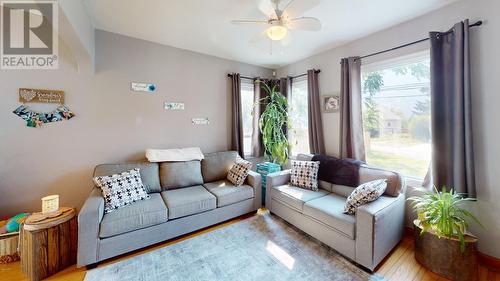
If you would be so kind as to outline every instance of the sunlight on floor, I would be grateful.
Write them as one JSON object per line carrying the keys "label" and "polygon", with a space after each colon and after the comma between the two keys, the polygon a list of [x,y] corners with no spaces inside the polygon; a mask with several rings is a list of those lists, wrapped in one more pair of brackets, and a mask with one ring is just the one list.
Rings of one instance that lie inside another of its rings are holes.
{"label": "sunlight on floor", "polygon": [[289,254],[274,243],[272,241],[268,241],[267,244],[266,248],[268,252],[269,252],[279,261],[290,270],[292,270],[294,266],[295,260],[292,256],[289,255]]}

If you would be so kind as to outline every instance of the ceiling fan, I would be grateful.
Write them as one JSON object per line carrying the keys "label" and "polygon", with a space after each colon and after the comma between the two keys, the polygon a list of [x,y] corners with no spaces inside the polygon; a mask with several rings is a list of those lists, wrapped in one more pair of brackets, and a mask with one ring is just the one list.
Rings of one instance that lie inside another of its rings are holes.
{"label": "ceiling fan", "polygon": [[[287,1],[277,0],[255,0],[259,10],[267,16],[267,19],[251,20],[232,20],[231,23],[236,24],[254,24],[266,26],[265,35],[273,41],[279,41],[285,39],[291,30],[318,31],[321,29],[321,22],[317,18],[300,16],[304,13],[319,4],[320,0],[291,0]],[[282,4],[283,1],[287,4]]]}

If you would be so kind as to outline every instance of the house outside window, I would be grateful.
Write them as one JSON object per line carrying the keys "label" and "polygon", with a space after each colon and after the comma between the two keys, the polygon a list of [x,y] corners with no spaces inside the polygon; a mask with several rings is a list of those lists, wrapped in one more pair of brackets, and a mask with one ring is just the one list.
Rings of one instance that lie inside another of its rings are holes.
{"label": "house outside window", "polygon": [[308,124],[308,103],[307,99],[308,83],[306,77],[292,80],[291,93],[289,103],[291,123],[291,128],[289,131],[289,139],[291,146],[291,157],[295,156],[301,153],[310,153],[309,145]]}
{"label": "house outside window", "polygon": [[242,119],[243,141],[244,156],[250,156],[252,153],[252,145],[253,123],[253,119],[252,112],[254,104],[254,96],[255,94],[253,81],[249,80],[241,80],[241,97]]}
{"label": "house outside window", "polygon": [[431,107],[430,82],[430,54],[426,52],[382,62],[362,66],[362,75],[363,121],[366,155],[366,160],[368,164],[395,171],[409,178],[423,179],[426,175],[431,158],[431,119],[430,111]]}

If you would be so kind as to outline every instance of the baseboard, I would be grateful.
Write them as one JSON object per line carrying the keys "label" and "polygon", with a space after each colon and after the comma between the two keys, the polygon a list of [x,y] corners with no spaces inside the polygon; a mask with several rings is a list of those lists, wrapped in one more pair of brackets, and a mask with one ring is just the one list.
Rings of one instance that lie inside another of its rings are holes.
{"label": "baseboard", "polygon": [[[478,256],[478,262],[482,265],[486,267],[491,270],[500,272],[500,259],[495,257],[493,257],[478,251],[477,258]],[[414,228],[406,226],[405,227],[405,235],[413,237],[414,233]]]}
{"label": "baseboard", "polygon": [[478,259],[479,263],[483,265],[489,269],[493,271],[495,271],[500,272],[500,259],[488,255],[480,252],[478,252]]}

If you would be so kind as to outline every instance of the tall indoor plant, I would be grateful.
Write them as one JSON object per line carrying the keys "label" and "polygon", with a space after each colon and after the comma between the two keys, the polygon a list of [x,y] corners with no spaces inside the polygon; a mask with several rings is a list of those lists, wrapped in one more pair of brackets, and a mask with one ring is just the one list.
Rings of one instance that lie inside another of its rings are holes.
{"label": "tall indoor plant", "polygon": [[259,122],[259,128],[262,135],[262,140],[265,151],[265,155],[269,160],[269,161],[280,165],[284,165],[288,161],[289,142],[287,136],[287,130],[290,126],[290,120],[288,114],[288,110],[287,99],[277,89],[277,84],[271,87],[265,83],[258,81],[256,83],[260,83],[268,95],[260,100],[261,103],[265,104],[265,108],[260,117]]}
{"label": "tall indoor plant", "polygon": [[425,267],[438,274],[454,280],[476,280],[478,267],[476,254],[477,248],[477,239],[467,232],[468,222],[470,220],[480,224],[476,217],[470,212],[462,207],[464,202],[476,200],[471,198],[467,198],[451,189],[443,187],[441,191],[435,189],[434,192],[426,189],[418,189],[423,195],[408,198],[417,214],[417,218],[414,222],[415,230],[415,258]]}

